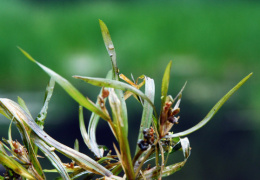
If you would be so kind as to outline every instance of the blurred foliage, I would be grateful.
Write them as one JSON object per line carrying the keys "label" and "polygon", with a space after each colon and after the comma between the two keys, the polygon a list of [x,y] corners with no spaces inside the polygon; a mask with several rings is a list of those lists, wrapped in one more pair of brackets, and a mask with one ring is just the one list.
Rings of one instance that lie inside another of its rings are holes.
{"label": "blurred foliage", "polygon": [[[256,158],[260,144],[257,140],[259,128],[259,121],[260,95],[257,91],[259,87],[260,47],[260,3],[256,1],[191,1],[168,1],[163,3],[142,1],[128,2],[86,2],[49,4],[39,3],[29,3],[30,1],[10,1],[0,1],[0,75],[0,94],[15,91],[39,90],[44,88],[43,83],[48,81],[48,77],[37,68],[23,58],[16,46],[21,46],[41,62],[76,83],[76,81],[69,78],[75,74],[104,77],[110,65],[104,49],[97,19],[103,19],[109,26],[117,54],[120,70],[129,77],[131,72],[136,78],[143,73],[153,78],[158,82],[162,76],[164,66],[169,60],[173,60],[172,75],[172,83],[169,88],[170,94],[173,89],[180,89],[185,81],[189,80],[184,93],[182,112],[190,112],[182,115],[182,119],[186,120],[184,124],[188,127],[195,124],[210,109],[206,108],[211,106],[238,81],[250,72],[254,72],[254,76],[247,82],[247,86],[241,89],[223,108],[225,113],[217,115],[221,120],[210,124],[208,129],[200,131],[201,144],[190,144],[196,149],[204,143],[211,147],[215,151],[194,155],[193,161],[198,168],[193,171],[188,171],[194,164],[190,163],[190,167],[184,168],[190,173],[181,172],[180,177],[188,179],[188,175],[202,179],[215,179],[228,179],[246,178],[249,173],[251,177],[260,177],[253,173],[255,164],[260,165]],[[229,175],[218,174],[213,178],[211,174],[217,172],[212,170],[213,163],[217,170],[223,172],[229,170]],[[244,162],[252,162],[243,172],[239,170]],[[234,149],[222,149],[227,144],[232,144]],[[228,156],[232,160],[228,162],[225,161]],[[215,152],[220,155],[212,156]],[[232,161],[237,162],[235,167]],[[193,142],[192,135],[189,139]],[[160,91],[157,86],[156,92]],[[35,98],[35,94],[30,96]]]}
{"label": "blurred foliage", "polygon": [[[260,55],[260,25],[258,21],[260,17],[260,4],[256,2],[234,2],[218,3],[214,2],[202,3],[197,2],[186,4],[180,1],[148,4],[144,1],[131,3],[106,3],[102,2],[63,4],[36,3],[30,4],[25,1],[1,1],[0,12],[1,23],[0,34],[0,70],[7,78],[1,78],[1,82],[8,84],[0,89],[8,91],[17,89],[24,90],[41,89],[40,85],[43,79],[47,80],[43,73],[38,73],[38,69],[23,60],[16,46],[21,46],[42,62],[67,77],[71,76],[76,73],[91,76],[105,76],[104,66],[109,68],[109,61],[103,63],[102,59],[107,59],[104,51],[97,20],[102,19],[110,25],[115,45],[118,50],[119,67],[128,75],[133,72],[136,77],[144,73],[156,79],[161,76],[156,73],[164,71],[162,65],[173,59],[173,74],[176,78],[176,85],[181,88],[181,82],[189,80],[187,96],[197,103],[217,100],[224,91],[223,86],[241,78],[252,71],[256,73],[260,65],[259,59]],[[256,109],[260,107],[260,98],[259,93],[252,93],[258,86],[259,76],[256,74],[254,79],[244,92],[248,98],[239,100]],[[210,93],[213,88],[217,92],[214,94]],[[193,91],[197,93],[194,97]]]}

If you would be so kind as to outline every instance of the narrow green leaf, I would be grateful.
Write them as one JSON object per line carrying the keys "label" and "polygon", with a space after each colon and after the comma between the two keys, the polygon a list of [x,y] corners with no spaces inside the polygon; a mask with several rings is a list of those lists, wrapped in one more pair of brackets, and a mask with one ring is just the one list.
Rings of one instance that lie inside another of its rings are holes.
{"label": "narrow green leaf", "polygon": [[[73,169],[69,168],[66,168],[66,171],[70,173],[69,175],[71,179],[76,179],[84,175],[84,179],[90,179],[94,177],[94,174],[79,167],[74,167]],[[49,170],[45,169],[44,172],[56,173],[58,171],[55,169]],[[55,178],[55,180],[63,180],[63,178],[62,177],[59,177]]]}
{"label": "narrow green leaf", "polygon": [[[141,139],[143,139],[143,130],[146,128],[150,128],[151,124],[153,117],[152,119],[153,113],[153,108],[145,99],[144,101],[143,110],[141,124],[140,124],[138,140]],[[155,87],[154,80],[148,77],[145,77],[145,95],[150,99],[152,103],[154,103],[155,89]],[[139,148],[137,145],[135,153],[137,153],[139,149]]]}
{"label": "narrow green leaf", "polygon": [[4,111],[4,113],[8,115],[10,119],[14,117],[14,120],[18,123],[24,123],[28,126],[43,140],[48,144],[53,147],[58,151],[68,157],[74,161],[80,166],[85,169],[94,173],[104,175],[108,177],[112,176],[112,173],[108,170],[92,159],[84,154],[81,153],[58,142],[51,137],[37,125],[35,121],[16,103],[8,99],[2,98],[0,98],[0,106]]}
{"label": "narrow green leaf", "polygon": [[180,99],[182,95],[184,89],[185,89],[187,82],[188,81],[186,81],[181,89],[174,99],[173,98],[172,102],[175,102],[176,99]]}
{"label": "narrow green leaf", "polygon": [[12,127],[13,119],[12,119],[9,126],[8,133],[8,137],[9,143],[11,147],[12,151],[14,148],[12,144],[13,139],[12,141],[12,135],[11,131]]}
{"label": "narrow green leaf", "polygon": [[87,98],[82,95],[72,84],[58,74],[47,67],[38,62],[30,56],[27,52],[20,48],[19,48],[24,55],[30,60],[35,63],[40,67],[62,87],[71,97],[81,105],[87,109],[98,114],[99,116],[105,120],[109,120],[110,119],[108,114],[106,114],[100,109],[91,101]]}
{"label": "narrow green leaf", "polygon": [[[17,101],[18,99],[18,104],[22,107],[31,118],[33,118],[25,102],[22,98],[18,96]],[[36,145],[32,142],[31,142],[35,155],[37,155],[37,146],[34,146]],[[27,132],[30,137],[30,128],[26,127],[24,128],[27,129]]]}
{"label": "narrow green leaf", "polygon": [[70,180],[70,178],[60,159],[59,158],[55,153],[55,152],[51,150],[50,146],[47,145],[43,140],[39,139],[37,135],[33,133],[32,134],[31,138],[35,141],[34,142],[40,149],[50,161],[52,164],[60,174],[63,179]]}
{"label": "narrow green leaf", "polygon": [[[78,166],[76,168],[74,165],[74,169],[69,168],[65,167],[64,168],[66,172],[71,173],[75,172],[79,170],[81,170],[82,173],[83,171],[87,173],[92,173],[87,171],[86,170]],[[45,172],[52,173],[58,173],[57,169],[44,169],[43,171]],[[60,179],[64,179],[61,177],[57,177],[59,178],[55,178],[55,180]],[[69,175],[70,179],[72,179],[74,178],[71,178],[71,174]]]}
{"label": "narrow green leaf", "polygon": [[32,117],[32,116],[25,102],[22,98],[18,96],[18,98],[17,99],[19,104],[28,114],[29,115]]}
{"label": "narrow green leaf", "polygon": [[235,92],[250,78],[253,73],[251,73],[244,78],[234,87],[224,96],[219,100],[209,112],[203,120],[201,121],[196,125],[189,129],[179,133],[173,134],[166,136],[166,138],[170,138],[177,137],[185,136],[195,131],[196,131],[202,127],[209,122],[212,118],[222,106],[234,93]]}
{"label": "narrow green leaf", "polygon": [[40,112],[35,120],[38,125],[43,129],[44,121],[46,119],[47,115],[48,106],[53,93],[54,88],[55,84],[55,80],[52,78],[51,78],[46,88],[44,102],[44,104]]}
{"label": "narrow green leaf", "polygon": [[109,31],[105,23],[101,20],[99,20],[101,30],[105,46],[109,55],[111,59],[112,66],[113,72],[113,77],[111,77],[115,80],[118,80],[119,79],[118,75],[119,71],[117,67],[116,56],[115,48],[114,47],[111,37],[109,33]]}
{"label": "narrow green leaf", "polygon": [[170,61],[167,66],[164,73],[162,81],[161,92],[161,107],[162,109],[165,103],[168,91],[170,77],[170,73],[172,62],[173,61]]}
{"label": "narrow green leaf", "polygon": [[124,94],[122,90],[118,89],[115,89],[115,92],[120,102],[121,106],[121,113],[122,119],[124,126],[125,127],[121,130],[123,130],[125,135],[126,135],[127,138],[128,136],[128,119],[127,110],[126,103],[124,98]]}
{"label": "narrow green leaf", "polygon": [[[104,150],[100,148],[98,148],[98,145],[96,141],[96,131],[97,125],[99,121],[100,117],[97,114],[93,113],[92,113],[89,121],[88,130],[88,136],[91,142],[90,145],[91,143],[92,148],[91,148],[93,153],[98,157],[103,157]],[[106,78],[109,79],[113,78],[112,77],[112,71],[110,70],[107,74]],[[99,98],[96,102],[96,104],[99,108],[100,107],[99,102]],[[102,88],[98,96],[102,96],[102,94],[103,88]],[[104,100],[104,105],[106,102],[106,97]]]}
{"label": "narrow green leaf", "polygon": [[[126,126],[125,122],[127,122],[126,118],[123,111],[125,111],[124,106],[115,92],[115,90],[111,88],[110,90],[109,97],[109,101],[113,117],[113,121],[115,125],[116,129],[117,137],[119,143],[120,149],[120,160],[124,170],[128,179],[134,179],[135,176],[134,173],[132,162],[131,154],[129,144],[127,137]],[[123,93],[121,93],[121,98],[123,98]]]}
{"label": "narrow green leaf", "polygon": [[76,139],[74,145],[74,149],[77,151],[79,151],[79,143],[78,139]]}
{"label": "narrow green leaf", "polygon": [[97,125],[99,121],[99,116],[97,114],[93,113],[92,114],[90,118],[88,129],[88,136],[90,140],[88,140],[92,143],[90,143],[91,147],[90,150],[92,150],[92,151],[96,156],[100,158],[100,157],[104,157],[103,156],[104,151],[101,148],[100,150],[96,141],[96,131]]}
{"label": "narrow green leaf", "polygon": [[124,91],[129,91],[139,96],[148,102],[153,108],[156,117],[157,115],[156,110],[154,105],[153,103],[143,92],[136,88],[128,84],[118,81],[102,78],[95,78],[79,76],[72,76],[75,78],[80,79],[86,82],[96,86],[116,88],[114,89],[120,89]]}
{"label": "narrow green leaf", "polygon": [[9,119],[8,113],[7,115],[5,111],[0,105],[0,114],[4,115],[5,117]]}
{"label": "narrow green leaf", "polygon": [[82,136],[85,143],[92,152],[96,154],[95,150],[94,149],[93,147],[92,149],[92,142],[91,144],[89,136],[86,130],[85,123],[84,124],[83,109],[81,105],[79,108],[79,119],[80,131]]}
{"label": "narrow green leaf", "polygon": [[117,136],[119,138],[118,136],[122,136],[121,131],[121,127],[124,127],[125,124],[124,124],[121,111],[122,107],[121,109],[121,103],[115,92],[115,90],[111,88],[109,92],[109,102],[112,112],[113,121],[115,125],[117,128]]}

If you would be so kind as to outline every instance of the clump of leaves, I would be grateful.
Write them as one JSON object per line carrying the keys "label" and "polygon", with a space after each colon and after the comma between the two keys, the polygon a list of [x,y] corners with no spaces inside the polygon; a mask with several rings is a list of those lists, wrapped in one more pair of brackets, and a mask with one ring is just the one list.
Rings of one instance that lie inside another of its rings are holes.
{"label": "clump of leaves", "polygon": [[[51,78],[47,87],[44,104],[38,116],[34,119],[30,113],[24,101],[18,96],[18,104],[10,99],[0,98],[0,113],[7,117],[11,122],[8,135],[8,139],[4,139],[0,144],[0,162],[6,169],[5,177],[1,176],[0,180],[5,178],[22,179],[46,179],[45,172],[57,172],[61,175],[59,179],[75,179],[82,176],[89,180],[95,176],[101,179],[159,179],[170,175],[181,169],[185,164],[191,152],[189,140],[185,136],[199,129],[207,123],[236,90],[248,80],[252,73],[247,76],[242,80],[215,104],[203,120],[193,127],[182,132],[176,133],[171,132],[172,127],[178,123],[180,108],[182,93],[186,83],[180,91],[174,98],[168,94],[168,90],[170,77],[171,60],[167,66],[163,76],[161,90],[161,107],[159,115],[154,105],[155,89],[154,80],[149,77],[143,75],[136,79],[142,82],[132,81],[122,74],[119,74],[119,70],[117,66],[115,49],[106,25],[100,19],[100,26],[106,48],[112,63],[112,70],[108,74],[106,78],[97,78],[78,76],[73,76],[93,85],[102,87],[95,103],[85,97],[68,81],[47,67],[43,65],[31,57],[27,52],[20,48],[21,52],[30,60],[36,64],[48,74]],[[94,159],[78,151],[78,145],[76,140],[74,149],[62,144],[51,137],[43,130],[44,124],[47,114],[48,104],[52,95],[55,82],[59,84],[75,101],[79,103],[79,116],[80,130],[85,143],[95,156]],[[131,95],[142,105],[143,109],[142,117],[140,123],[140,129],[134,157],[131,156],[128,138],[128,118],[127,114],[126,101]],[[96,128],[100,118],[108,123],[111,130],[118,143],[113,143],[115,155],[111,150],[105,153],[105,149],[96,142]],[[37,158],[38,150],[42,151],[45,156],[49,159],[55,169],[51,170],[43,170]],[[183,152],[184,160],[170,165],[167,162],[170,154],[173,154],[180,149]],[[17,141],[13,141],[11,133],[11,126],[12,122],[16,125],[22,138],[23,144],[21,144]],[[93,111],[86,131],[83,114],[83,108]],[[60,152],[73,161],[70,164],[62,163],[55,151]],[[144,84],[145,92],[139,90]],[[154,160],[153,166],[144,164],[149,163]]]}

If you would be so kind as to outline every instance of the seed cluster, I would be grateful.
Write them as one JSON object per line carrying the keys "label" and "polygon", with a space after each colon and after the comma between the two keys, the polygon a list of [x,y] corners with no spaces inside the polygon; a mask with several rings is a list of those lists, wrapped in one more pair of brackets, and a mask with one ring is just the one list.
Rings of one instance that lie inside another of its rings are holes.
{"label": "seed cluster", "polygon": [[98,102],[102,110],[106,110],[105,105],[105,97],[106,99],[109,95],[109,91],[107,89],[103,88],[102,89],[102,93],[98,98]]}
{"label": "seed cluster", "polygon": [[18,141],[13,141],[11,142],[14,148],[14,150],[13,150],[16,154],[20,156],[27,155],[28,154],[27,149],[22,146]]}
{"label": "seed cluster", "polygon": [[154,130],[151,126],[151,128],[147,128],[143,130],[144,139],[139,140],[138,144],[139,148],[143,151],[147,150],[149,147],[149,145],[153,145],[155,138]]}
{"label": "seed cluster", "polygon": [[176,115],[180,112],[180,108],[174,109],[170,108],[170,110],[168,112],[168,116],[167,120],[171,123],[174,124],[178,124],[179,115],[178,117],[175,117],[175,115]]}

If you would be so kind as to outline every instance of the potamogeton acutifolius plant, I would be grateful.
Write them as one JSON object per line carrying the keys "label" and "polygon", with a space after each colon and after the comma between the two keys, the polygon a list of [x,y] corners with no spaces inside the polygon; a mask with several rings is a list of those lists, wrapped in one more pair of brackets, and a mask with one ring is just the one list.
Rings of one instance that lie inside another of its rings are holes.
{"label": "potamogeton acutifolius plant", "polygon": [[[95,78],[79,76],[74,76],[74,78],[79,79],[96,86],[100,86],[101,90],[95,103],[81,94],[72,84],[49,68],[43,65],[34,59],[23,49],[19,48],[26,57],[37,65],[51,77],[50,81],[47,87],[44,104],[37,117],[33,118],[28,109],[24,101],[18,96],[18,103],[6,98],[0,98],[0,113],[7,117],[11,122],[8,134],[8,139],[4,139],[0,144],[0,162],[7,170],[5,175],[0,178],[40,179],[46,179],[45,173],[50,172],[57,172],[61,176],[57,179],[74,179],[82,176],[86,179],[96,178],[103,179],[159,179],[170,175],[181,169],[185,164],[191,152],[189,140],[186,136],[204,126],[214,115],[230,96],[244,84],[253,73],[249,74],[216,103],[203,120],[193,127],[182,132],[176,133],[171,132],[172,126],[178,123],[180,108],[180,103],[184,86],[174,98],[168,94],[168,90],[170,77],[171,60],[167,66],[162,79],[161,94],[161,108],[159,114],[154,106],[155,90],[155,84],[152,78],[142,75],[136,80],[131,80],[119,72],[117,65],[115,49],[108,30],[105,24],[100,19],[100,26],[106,48],[111,59],[112,69],[108,73],[106,78]],[[43,130],[44,124],[47,114],[48,104],[52,95],[55,82],[59,84],[79,105],[79,118],[80,130],[85,143],[96,157],[92,158],[78,151],[78,147],[77,142],[73,149],[55,140]],[[128,140],[128,118],[126,104],[126,99],[132,96],[141,104],[143,108],[138,139],[134,156],[131,156],[130,147]],[[114,149],[107,151],[96,142],[96,130],[99,119],[105,120],[108,124],[117,142],[113,143]],[[45,156],[49,159],[55,169],[49,170],[43,170],[38,160],[38,150],[42,151]],[[173,164],[168,164],[169,153],[173,155],[178,150],[183,151],[184,160]],[[12,123],[16,125],[22,138],[22,144],[12,139],[11,128]],[[86,130],[83,114],[83,108],[93,111]],[[62,162],[55,152],[57,151],[68,157],[72,162],[67,164]],[[146,86],[144,92],[139,90],[142,85]],[[153,166],[146,165],[153,160]]]}

